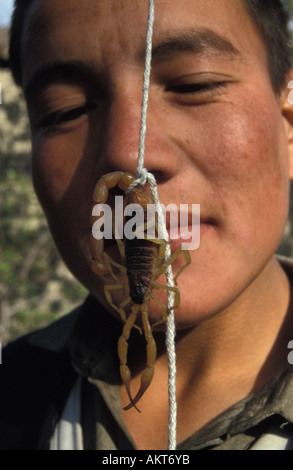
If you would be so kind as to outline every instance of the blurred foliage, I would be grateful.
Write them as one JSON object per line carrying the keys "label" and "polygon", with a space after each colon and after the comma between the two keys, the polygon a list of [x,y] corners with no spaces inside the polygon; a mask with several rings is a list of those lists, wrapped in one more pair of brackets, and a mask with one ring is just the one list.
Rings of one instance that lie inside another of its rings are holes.
{"label": "blurred foliage", "polygon": [[[0,192],[1,196],[0,213],[1,228],[0,235],[0,342],[3,344],[21,335],[50,323],[60,316],[67,313],[84,299],[86,291],[73,277],[62,262],[51,238],[46,221],[33,190],[30,175],[30,135],[25,103],[21,90],[14,85],[9,70],[0,70],[0,83],[2,87],[2,104],[0,104]],[[289,219],[279,253],[289,256],[293,255],[292,223],[293,219],[293,197],[291,194],[291,209]],[[293,0],[288,0],[288,4],[293,11]]]}
{"label": "blurred foliage", "polygon": [[0,235],[0,340],[3,344],[25,333],[45,325],[66,313],[83,300],[86,294],[85,289],[78,283],[68,271],[61,260],[51,237],[46,221],[32,187],[30,173],[30,136],[25,104],[21,90],[14,86],[8,70],[1,70],[0,75],[0,82],[2,86],[2,104],[0,108],[0,192],[1,196],[0,213],[1,228]]}

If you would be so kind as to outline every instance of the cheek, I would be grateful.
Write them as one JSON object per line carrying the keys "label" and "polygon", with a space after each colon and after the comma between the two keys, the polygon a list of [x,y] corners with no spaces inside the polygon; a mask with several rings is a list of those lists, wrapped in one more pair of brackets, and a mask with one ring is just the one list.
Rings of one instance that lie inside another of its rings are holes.
{"label": "cheek", "polygon": [[280,195],[280,189],[288,186],[288,143],[284,132],[283,125],[277,103],[270,106],[256,106],[251,102],[241,106],[234,103],[226,108],[226,112],[221,114],[221,120],[207,133],[207,137],[204,141],[204,153],[211,156],[206,159],[203,168],[209,178],[226,197],[229,191],[240,204],[251,199],[259,202]]}
{"label": "cheek", "polygon": [[32,173],[34,185],[38,196],[47,216],[62,217],[70,217],[70,215],[85,209],[83,208],[91,202],[91,193],[95,183],[95,163],[97,160],[96,149],[91,143],[89,134],[88,124],[84,124],[67,133],[65,132],[49,136],[41,135],[33,137],[33,148]]}
{"label": "cheek", "polygon": [[[263,244],[271,250],[276,249],[282,236],[288,213],[289,167],[288,142],[284,131],[282,119],[275,99],[271,105],[256,106],[253,102],[242,104],[228,104],[222,109],[221,118],[213,121],[210,114],[207,120],[202,119],[196,128],[195,139],[190,142],[189,149],[194,168],[196,167],[199,180],[206,187],[207,203],[215,207],[226,234],[241,250],[251,250],[254,254]],[[214,123],[207,127],[204,122]],[[265,104],[273,101],[263,99]],[[219,116],[219,112],[215,112],[215,116]]]}
{"label": "cheek", "polygon": [[32,167],[32,173],[34,185],[37,193],[41,201],[45,206],[50,204],[57,205],[62,201],[77,171],[79,163],[82,159],[82,155],[77,150],[68,139],[61,139],[53,137],[49,139],[36,138],[33,142]]}
{"label": "cheek", "polygon": [[84,284],[88,284],[87,278],[91,278],[89,244],[91,225],[90,221],[92,202],[92,192],[95,182],[90,148],[84,144],[85,140],[81,140],[83,144],[79,143],[72,136],[66,140],[63,135],[62,140],[56,137],[49,140],[34,141],[32,170],[34,184],[38,197],[46,215],[51,232],[61,257],[72,273]]}
{"label": "cheek", "polygon": [[[250,246],[250,250],[257,255],[259,251],[274,252],[277,248],[282,236],[288,213],[288,191],[289,187],[288,168],[288,155],[287,142],[283,130],[279,112],[274,112],[273,108],[270,113],[265,109],[255,114],[248,113],[248,118],[234,121],[230,134],[238,137],[231,143],[232,153],[231,159],[227,158],[228,172],[230,169],[230,189],[234,200],[231,206],[235,212],[236,232],[244,247]],[[229,151],[226,147],[226,155],[229,155]],[[227,144],[229,147],[229,138]]]}
{"label": "cheek", "polygon": [[32,166],[33,180],[36,192],[46,215],[52,234],[62,256],[66,258],[68,246],[75,246],[75,252],[79,251],[78,247],[87,243],[90,231],[90,218],[92,189],[95,183],[93,163],[94,159],[94,153],[86,143],[85,135],[76,136],[69,134],[61,136],[52,137],[48,139],[35,139],[33,143],[33,157]]}

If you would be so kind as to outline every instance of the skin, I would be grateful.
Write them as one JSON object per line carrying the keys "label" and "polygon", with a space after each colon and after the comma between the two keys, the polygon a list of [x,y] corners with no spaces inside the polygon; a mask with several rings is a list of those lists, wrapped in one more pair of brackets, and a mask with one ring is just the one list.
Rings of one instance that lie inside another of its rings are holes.
{"label": "skin", "polygon": [[[145,167],[157,177],[160,199],[163,204],[201,204],[201,244],[199,250],[191,252],[192,263],[178,278],[182,304],[176,312],[177,350],[178,440],[182,441],[231,405],[268,381],[285,363],[291,320],[288,310],[290,292],[287,278],[274,256],[282,235],[287,216],[290,170],[292,109],[288,106],[286,90],[276,97],[269,76],[265,47],[241,0],[186,0],[179,2],[160,0],[156,6],[154,33],[154,53],[150,91],[145,159]],[[26,94],[32,131],[34,185],[49,222],[51,230],[62,257],[76,277],[104,304],[102,285],[110,281],[107,276],[100,279],[91,272],[88,241],[91,228],[89,220],[92,190],[101,175],[116,170],[135,172],[137,162],[147,8],[147,2],[120,1],[36,0],[30,10],[26,23],[22,49],[23,84]],[[163,351],[157,362],[152,389],[140,401],[141,416],[134,410],[127,411],[124,418],[139,448],[163,448],[166,444],[166,422],[168,413],[166,393],[167,360]],[[47,66],[70,60],[79,61],[86,69],[86,74],[75,71],[55,78],[49,75]],[[150,307],[150,321],[158,321],[161,313],[156,304]],[[136,353],[132,366],[138,373],[145,367]],[[63,114],[55,126],[53,114],[74,110],[73,115]],[[175,273],[182,265],[184,260],[178,259],[174,265]],[[128,403],[125,391],[121,388],[122,404]],[[46,68],[45,80],[40,81],[40,70]],[[134,390],[139,384],[139,375],[133,378]],[[160,432],[152,433],[154,418]],[[157,339],[159,347],[164,340],[159,334]],[[110,254],[115,258],[116,252],[111,247]]]}

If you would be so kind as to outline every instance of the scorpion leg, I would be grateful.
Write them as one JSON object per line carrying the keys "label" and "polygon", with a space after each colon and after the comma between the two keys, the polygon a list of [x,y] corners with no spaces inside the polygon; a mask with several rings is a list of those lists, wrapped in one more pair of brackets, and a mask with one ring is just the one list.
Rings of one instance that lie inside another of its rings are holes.
{"label": "scorpion leg", "polygon": [[[159,284],[153,281],[152,285],[153,289],[157,289],[159,290],[163,289],[174,294],[175,294],[174,305],[170,310],[174,310],[174,309],[179,307],[180,301],[180,293],[178,288],[176,287],[168,286]],[[159,321],[153,324],[153,328],[163,323],[166,323],[167,319],[168,311],[167,307],[161,302],[152,294],[150,296],[157,304],[161,306],[162,310],[162,320]]]}
{"label": "scorpion leg", "polygon": [[[129,295],[124,301],[119,304],[119,306],[115,305],[113,301],[111,296],[110,291],[122,289],[127,286],[126,285],[119,283],[120,284],[108,285],[104,286],[104,291],[106,299],[110,306],[120,314],[122,320],[126,323],[127,319],[127,316],[124,307],[133,301]],[[141,328],[135,324],[132,326],[138,330],[141,335],[142,333]]]}
{"label": "scorpion leg", "polygon": [[120,362],[120,372],[121,378],[126,388],[127,393],[131,402],[131,406],[135,406],[136,409],[140,412],[133,401],[130,389],[131,375],[130,369],[128,368],[127,363],[128,341],[132,327],[133,327],[136,320],[139,309],[140,306],[135,304],[132,308],[131,312],[125,324],[121,335],[118,342],[118,354]]}
{"label": "scorpion leg", "polygon": [[110,306],[120,314],[122,320],[125,322],[127,321],[127,317],[124,308],[124,306],[130,303],[131,299],[130,297],[120,304],[119,306],[115,305],[113,301],[111,296],[110,291],[116,290],[123,289],[124,285],[122,284],[116,284],[112,285],[108,285],[104,286],[104,291],[106,299]]}
{"label": "scorpion leg", "polygon": [[182,250],[181,246],[180,245],[167,261],[163,263],[161,267],[159,269],[159,274],[160,274],[164,273],[167,267],[168,266],[173,263],[178,256],[182,253],[185,261],[185,263],[180,269],[176,275],[174,279],[174,281],[177,285],[177,279],[178,277],[187,266],[191,263],[191,259],[190,254],[188,250]]}
{"label": "scorpion leg", "polygon": [[[174,287],[156,283],[154,280],[152,283],[152,288],[155,289],[161,290],[162,289],[168,291],[166,292],[171,292],[175,294],[174,307],[171,308],[174,309],[178,307],[180,303],[180,293],[178,288],[174,286]],[[156,300],[158,300],[157,298]]]}
{"label": "scorpion leg", "polygon": [[[124,315],[126,319],[126,314],[124,308],[128,304],[133,301],[132,300],[130,296],[129,297],[124,300],[124,301],[120,303],[119,308],[119,312],[121,316],[122,320]],[[138,330],[140,334],[142,334],[142,330],[141,329],[138,325],[135,324],[132,326]],[[126,320],[127,319],[123,320],[126,321]]]}
{"label": "scorpion leg", "polygon": [[131,397],[131,403],[124,408],[125,412],[131,408],[134,407],[136,408],[136,404],[143,395],[149,386],[153,378],[154,372],[154,367],[156,360],[156,344],[152,334],[152,329],[148,319],[148,308],[147,304],[143,304],[141,307],[142,318],[145,337],[147,344],[147,368],[143,372],[141,376],[141,383],[140,388],[136,395],[133,399]]}
{"label": "scorpion leg", "polygon": [[103,239],[99,240],[96,240],[91,234],[90,239],[90,250],[92,257],[92,263],[91,267],[93,272],[98,275],[103,275],[108,273],[108,269],[105,265],[103,257],[104,247],[104,241]]}
{"label": "scorpion leg", "polygon": [[122,265],[116,262],[105,252],[103,254],[103,258],[105,262],[105,264],[107,268],[109,273],[119,282],[119,280],[117,276],[114,273],[112,269],[112,266],[116,267],[121,273],[126,274],[127,271],[125,266]]}
{"label": "scorpion leg", "polygon": [[126,274],[126,267],[114,261],[107,253],[102,251],[103,249],[103,244],[99,242],[104,240],[96,240],[91,237],[91,243],[90,247],[92,256],[92,269],[96,274],[101,275],[110,274],[118,283],[119,281],[118,277],[114,273],[112,267],[113,266],[120,270],[121,273]]}

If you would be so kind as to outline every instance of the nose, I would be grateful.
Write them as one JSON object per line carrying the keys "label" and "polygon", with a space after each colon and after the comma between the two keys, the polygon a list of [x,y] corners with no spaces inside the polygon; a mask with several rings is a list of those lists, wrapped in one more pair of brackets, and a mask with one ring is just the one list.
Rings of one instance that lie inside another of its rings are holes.
{"label": "nose", "polygon": [[[135,175],[138,161],[139,141],[141,122],[141,112],[142,94],[140,89],[132,90],[134,89],[118,93],[113,97],[104,124],[103,140],[102,147],[99,159],[99,168],[106,172],[111,171],[128,171]],[[168,131],[162,115],[162,111],[154,98],[153,100],[150,89],[150,96],[148,106],[145,141],[144,158],[144,167],[155,176],[158,182],[166,180],[170,178],[176,173],[177,165],[176,156],[171,151],[172,144],[168,136]]]}

